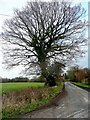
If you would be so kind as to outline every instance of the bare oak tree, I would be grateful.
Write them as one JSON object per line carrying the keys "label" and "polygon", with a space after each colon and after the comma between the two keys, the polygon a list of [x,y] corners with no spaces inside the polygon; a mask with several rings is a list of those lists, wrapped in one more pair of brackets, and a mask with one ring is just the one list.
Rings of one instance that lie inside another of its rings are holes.
{"label": "bare oak tree", "polygon": [[81,45],[85,42],[84,33],[85,27],[87,22],[83,20],[83,15],[85,14],[85,10],[79,5],[74,6],[71,4],[67,2],[28,2],[26,7],[21,10],[16,9],[14,13],[14,17],[12,19],[6,20],[5,24],[4,25],[4,31],[2,35],[3,40],[6,45],[4,45],[4,62],[10,69],[11,67],[20,65],[24,66],[26,74],[28,73],[35,72],[41,73],[41,75],[42,75],[47,79],[48,75],[48,71],[47,68],[48,64],[52,64],[55,61],[65,64],[69,61],[70,61],[76,57],[74,56],[81,54],[81,48],[80,50]]}

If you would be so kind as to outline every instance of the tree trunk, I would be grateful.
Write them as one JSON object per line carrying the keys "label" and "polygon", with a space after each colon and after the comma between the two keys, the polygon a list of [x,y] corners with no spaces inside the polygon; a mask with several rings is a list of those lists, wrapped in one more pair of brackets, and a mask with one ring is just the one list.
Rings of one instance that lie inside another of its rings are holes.
{"label": "tree trunk", "polygon": [[40,65],[41,70],[41,74],[46,80],[46,81],[45,85],[48,86],[55,86],[56,84],[56,80],[54,76],[49,74],[49,73],[46,68],[47,68],[47,63],[45,62],[41,62]]}
{"label": "tree trunk", "polygon": [[56,80],[54,76],[50,75],[46,76],[46,81],[45,85],[50,86],[55,86],[56,84]]}

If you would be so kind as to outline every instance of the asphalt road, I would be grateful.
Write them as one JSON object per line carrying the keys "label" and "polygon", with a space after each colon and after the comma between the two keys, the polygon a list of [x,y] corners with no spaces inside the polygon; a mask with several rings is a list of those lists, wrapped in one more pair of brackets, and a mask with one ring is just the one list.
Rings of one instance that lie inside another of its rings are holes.
{"label": "asphalt road", "polygon": [[86,118],[90,117],[88,115],[90,114],[88,108],[89,101],[88,100],[88,92],[68,82],[65,83],[66,94],[67,92],[66,96],[65,96],[56,103],[56,105],[49,108],[47,108],[36,111],[22,115],[18,116],[18,118]]}

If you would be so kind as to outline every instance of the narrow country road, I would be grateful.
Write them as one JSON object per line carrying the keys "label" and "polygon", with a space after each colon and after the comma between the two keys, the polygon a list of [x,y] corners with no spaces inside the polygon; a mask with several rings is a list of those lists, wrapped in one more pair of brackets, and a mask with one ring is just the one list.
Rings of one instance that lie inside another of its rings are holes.
{"label": "narrow country road", "polygon": [[66,96],[65,96],[60,100],[58,102],[56,106],[51,106],[53,107],[43,109],[36,111],[28,113],[23,115],[19,115],[18,118],[86,118],[90,117],[88,115],[90,114],[88,108],[89,101],[88,100],[88,92],[68,82],[66,82],[65,84],[66,94],[67,92]]}

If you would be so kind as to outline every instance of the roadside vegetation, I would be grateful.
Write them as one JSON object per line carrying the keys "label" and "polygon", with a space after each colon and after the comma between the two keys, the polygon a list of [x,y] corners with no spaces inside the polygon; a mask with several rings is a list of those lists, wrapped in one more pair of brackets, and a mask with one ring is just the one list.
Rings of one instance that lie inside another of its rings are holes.
{"label": "roadside vegetation", "polygon": [[71,67],[67,72],[67,76],[66,74],[67,81],[68,80],[72,82],[81,83],[83,84],[84,83],[88,85],[90,85],[90,69],[86,68],[81,69],[81,68],[78,67],[80,66],[73,66],[75,67]]}
{"label": "roadside vegetation", "polygon": [[80,66],[73,66],[75,67],[71,67],[67,72],[67,75],[64,77],[68,80],[66,81],[69,81],[74,84],[81,87],[86,88],[90,88],[90,69],[86,68],[81,69],[81,68],[78,67]]}
{"label": "roadside vegetation", "polygon": [[25,89],[20,90],[16,91],[8,92],[3,93],[2,97],[3,99],[3,103],[2,101],[3,105],[2,114],[2,118],[7,118],[11,116],[17,115],[28,112],[32,111],[41,107],[42,106],[43,106],[51,102],[52,98],[53,98],[57,95],[62,92],[63,87],[64,83],[63,82],[59,83],[57,86],[51,87],[40,87],[41,86],[43,86],[43,82],[42,85],[40,82],[39,84],[41,85],[39,86],[38,85],[37,83],[35,86],[37,85],[38,87],[25,88]]}
{"label": "roadside vegetation", "polygon": [[87,82],[82,83],[76,82],[70,82],[72,83],[79,86],[87,88],[90,88],[90,84],[89,86]]}

